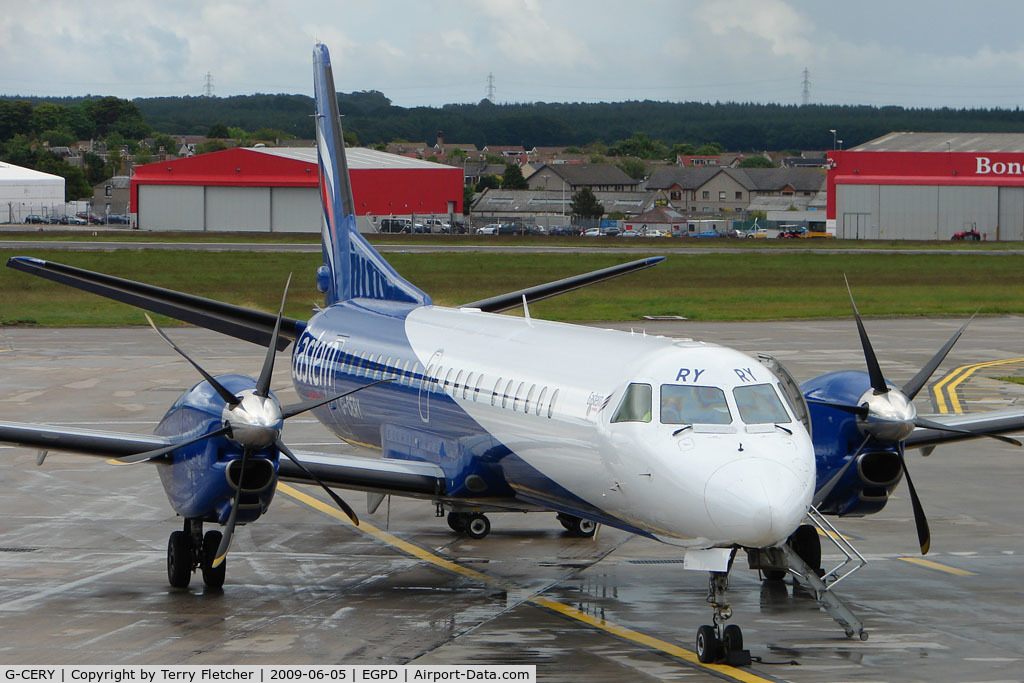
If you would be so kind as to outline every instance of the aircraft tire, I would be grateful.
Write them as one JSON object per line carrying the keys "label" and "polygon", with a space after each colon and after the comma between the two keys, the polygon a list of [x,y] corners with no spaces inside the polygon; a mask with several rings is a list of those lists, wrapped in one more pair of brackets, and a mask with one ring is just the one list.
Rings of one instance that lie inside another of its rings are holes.
{"label": "aircraft tire", "polygon": [[813,570],[820,576],[822,575],[821,546],[820,538],[816,530],[812,525],[803,524],[790,537],[789,542],[794,552]]}
{"label": "aircraft tire", "polygon": [[765,581],[782,581],[786,577],[787,571],[779,569],[763,569],[762,571]]}
{"label": "aircraft tire", "polygon": [[591,538],[597,533],[598,524],[590,520],[583,519],[578,517],[565,515],[559,520],[571,536],[582,538]]}
{"label": "aircraft tire", "polygon": [[489,534],[491,526],[489,520],[485,515],[478,513],[473,513],[468,519],[465,529],[466,535],[473,539],[481,539],[485,537]]}
{"label": "aircraft tire", "polygon": [[177,588],[187,588],[190,582],[192,571],[192,554],[188,536],[184,532],[179,530],[171,533],[168,544],[167,557],[167,568],[168,580],[171,586]]}
{"label": "aircraft tire", "polygon": [[718,658],[719,643],[714,628],[708,625],[702,625],[698,630],[696,640],[696,651],[698,659],[701,663],[714,663]]}
{"label": "aircraft tire", "polygon": [[452,530],[458,533],[464,533],[467,527],[469,520],[469,515],[466,513],[452,511],[447,514],[447,523]]}
{"label": "aircraft tire", "polygon": [[738,625],[732,624],[725,627],[723,634],[723,646],[726,653],[737,652],[743,650],[743,638],[741,629]]}
{"label": "aircraft tire", "polygon": [[222,589],[225,580],[227,564],[226,559],[218,568],[213,568],[212,564],[223,535],[220,531],[212,530],[204,534],[203,543],[201,565],[203,581],[206,587],[212,589]]}

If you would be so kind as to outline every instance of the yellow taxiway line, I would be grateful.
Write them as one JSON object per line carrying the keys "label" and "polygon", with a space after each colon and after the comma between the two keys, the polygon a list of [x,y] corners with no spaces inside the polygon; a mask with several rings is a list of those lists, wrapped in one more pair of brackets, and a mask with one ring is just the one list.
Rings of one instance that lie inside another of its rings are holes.
{"label": "yellow taxiway line", "polygon": [[977,575],[976,573],[948,566],[922,558],[914,557],[898,557],[899,560],[942,572],[959,576],[973,576]]}
{"label": "yellow taxiway line", "polygon": [[[771,680],[731,666],[700,663],[695,653],[677,645],[588,614],[576,608],[558,601],[536,594],[524,599],[527,603],[550,610],[569,618],[621,638],[664,653],[677,658],[699,668],[714,672],[721,677],[744,683],[771,683]],[[415,544],[404,540],[361,519],[357,530],[420,560],[450,572],[470,578],[492,586],[508,589],[508,585],[492,577],[439,556]],[[348,517],[334,507],[287,484],[279,483],[277,490],[298,502],[325,514],[345,524],[352,525]]]}
{"label": "yellow taxiway line", "polygon": [[993,361],[981,362],[962,366],[955,369],[933,385],[932,390],[938,412],[944,414],[953,413],[962,414],[963,410],[956,392],[957,387],[968,379],[979,369],[1009,364],[1024,363],[1024,358],[1014,358]]}

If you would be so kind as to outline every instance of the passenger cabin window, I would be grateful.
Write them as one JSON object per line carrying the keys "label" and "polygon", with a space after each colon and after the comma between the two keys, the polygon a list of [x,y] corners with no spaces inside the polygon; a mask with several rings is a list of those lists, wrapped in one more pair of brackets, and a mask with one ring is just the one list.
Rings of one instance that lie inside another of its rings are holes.
{"label": "passenger cabin window", "polygon": [[747,424],[786,423],[790,422],[790,418],[773,387],[769,384],[757,384],[759,385],[739,386],[734,388],[733,392],[741,420]]}
{"label": "passenger cabin window", "polygon": [[627,388],[611,422],[650,422],[652,418],[652,389],[650,384],[631,383]]}
{"label": "passenger cabin window", "polygon": [[664,384],[661,388],[660,420],[664,424],[730,424],[732,419],[724,392],[718,387]]}
{"label": "passenger cabin window", "polygon": [[471,387],[473,383],[474,374],[472,371],[467,375],[463,391],[462,398],[466,399]]}
{"label": "passenger cabin window", "polygon": [[546,386],[544,386],[541,391],[540,395],[538,398],[536,406],[536,415],[540,415],[542,407],[543,402],[546,396],[548,390]]}
{"label": "passenger cabin window", "polygon": [[550,401],[548,405],[547,416],[550,420],[553,417],[554,407],[557,400],[559,394],[559,390],[555,389],[551,397]]}
{"label": "passenger cabin window", "polygon": [[496,382],[494,388],[492,392],[491,403],[492,406],[495,406],[497,402],[497,398],[499,394],[500,388],[503,378],[499,377]]}

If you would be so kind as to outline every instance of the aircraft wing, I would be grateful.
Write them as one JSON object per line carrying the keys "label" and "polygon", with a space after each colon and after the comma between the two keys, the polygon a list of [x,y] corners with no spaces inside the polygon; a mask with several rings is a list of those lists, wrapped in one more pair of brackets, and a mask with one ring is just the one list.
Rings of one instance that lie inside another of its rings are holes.
{"label": "aircraft wing", "polygon": [[110,458],[129,456],[165,447],[173,442],[169,439],[161,436],[52,426],[46,425],[0,421],[0,441],[28,448],[69,452]]}
{"label": "aircraft wing", "polygon": [[522,305],[524,295],[528,304],[640,270],[651,267],[663,261],[665,257],[650,257],[610,267],[515,291],[465,304],[460,307],[478,309],[487,312],[501,312]]}
{"label": "aircraft wing", "polygon": [[[304,466],[329,486],[411,497],[430,498],[445,497],[446,481],[443,470],[437,465],[432,463],[377,457],[327,454],[296,451],[295,455]],[[279,467],[279,478],[286,481],[301,483],[316,483],[290,460],[281,457]]]}
{"label": "aircraft wing", "polygon": [[[270,343],[277,316],[217,301],[40,259],[20,256],[10,258],[7,263],[9,267],[150,311],[264,346]],[[305,326],[305,322],[283,317],[277,349],[283,350],[300,335]]]}
{"label": "aircraft wing", "polygon": [[[296,457],[313,473],[327,484],[342,488],[363,490],[395,495],[427,498],[444,497],[446,489],[444,472],[437,464],[377,457],[297,452]],[[0,442],[35,449],[58,451],[109,458],[125,457],[159,449],[171,445],[172,439],[160,436],[74,428],[35,424],[0,421]],[[289,460],[282,457],[280,461],[279,476],[282,480],[312,484],[317,483]]]}
{"label": "aircraft wing", "polygon": [[985,434],[1005,434],[1024,432],[1024,411],[1017,409],[1010,409],[980,413],[956,415],[937,415],[927,416],[928,419],[954,428],[974,432],[968,434],[924,428],[917,428],[905,440],[905,448],[924,448],[982,437]]}

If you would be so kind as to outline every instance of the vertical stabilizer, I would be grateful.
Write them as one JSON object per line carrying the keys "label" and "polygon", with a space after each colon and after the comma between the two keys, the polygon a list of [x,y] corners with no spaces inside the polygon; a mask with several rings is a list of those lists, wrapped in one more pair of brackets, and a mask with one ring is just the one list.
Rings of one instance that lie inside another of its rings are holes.
{"label": "vertical stabilizer", "polygon": [[329,52],[325,45],[317,44],[313,51],[316,135],[318,152],[320,193],[324,216],[322,238],[324,265],[318,270],[318,286],[325,295],[326,305],[354,298],[369,298],[402,301],[427,305],[431,303],[430,297],[400,276],[358,232],[352,191],[339,115]]}

